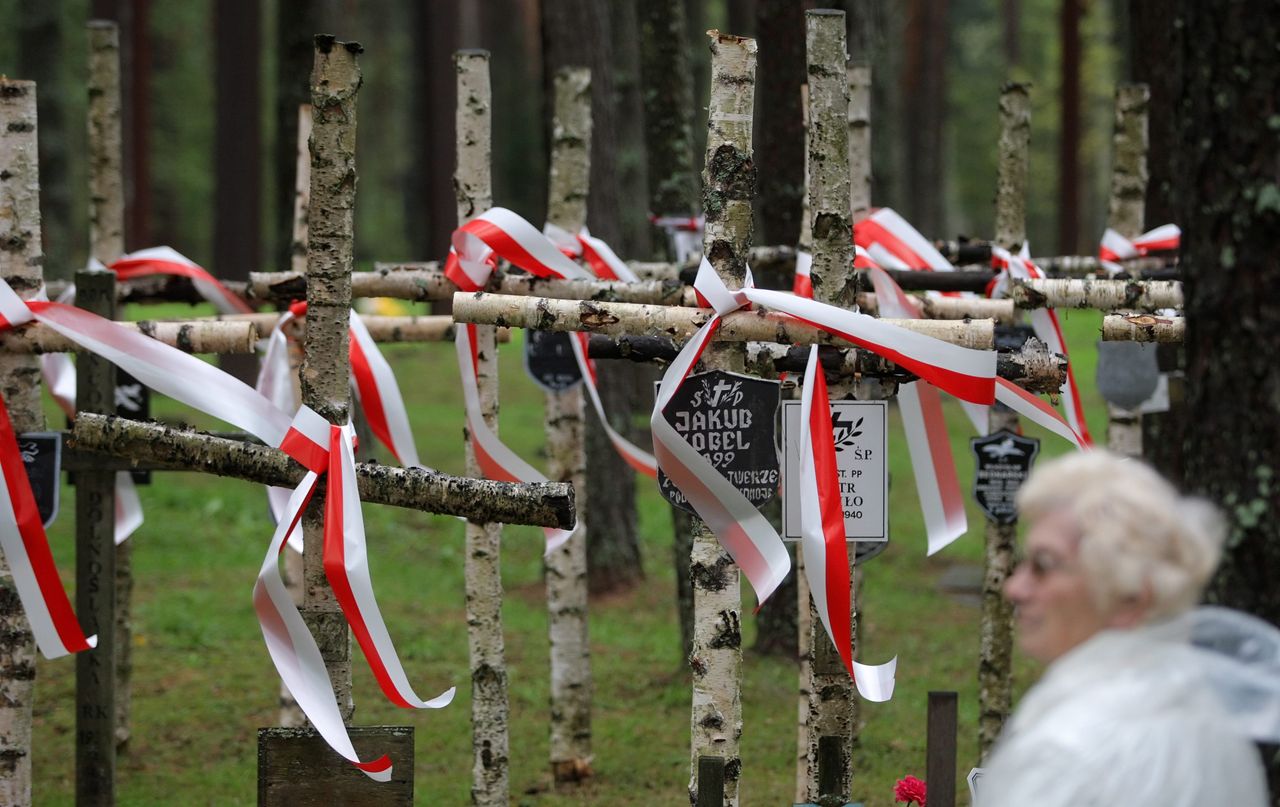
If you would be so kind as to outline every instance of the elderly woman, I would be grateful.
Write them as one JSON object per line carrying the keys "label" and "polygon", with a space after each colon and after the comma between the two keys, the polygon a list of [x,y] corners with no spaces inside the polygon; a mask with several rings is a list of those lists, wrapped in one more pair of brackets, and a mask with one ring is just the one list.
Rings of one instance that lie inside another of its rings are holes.
{"label": "elderly woman", "polygon": [[1019,496],[1020,515],[1029,522],[1024,558],[1004,587],[1016,609],[1019,646],[1030,656],[1048,665],[1042,679],[1024,696],[989,758],[978,793],[980,807],[1180,807],[1252,807],[1266,804],[1266,785],[1258,751],[1225,706],[1204,659],[1212,654],[1192,647],[1193,609],[1218,562],[1224,531],[1222,521],[1210,504],[1184,498],[1145,464],[1096,450],[1048,462],[1030,476]]}

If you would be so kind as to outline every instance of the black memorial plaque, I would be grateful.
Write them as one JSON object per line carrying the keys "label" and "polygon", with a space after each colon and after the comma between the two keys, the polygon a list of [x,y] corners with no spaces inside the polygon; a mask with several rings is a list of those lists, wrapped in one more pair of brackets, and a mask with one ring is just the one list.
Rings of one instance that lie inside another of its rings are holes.
{"label": "black memorial plaque", "polygon": [[42,523],[47,528],[56,518],[59,505],[61,446],[61,435],[57,432],[31,432],[17,435],[18,447]]}
{"label": "black memorial plaque", "polygon": [[581,372],[573,352],[570,333],[527,330],[524,349],[524,361],[526,372],[538,385],[551,392],[560,392],[571,388],[582,381]]}
{"label": "black memorial plaque", "polygon": [[[716,370],[688,376],[663,412],[667,420],[686,441],[757,508],[777,495],[780,473],[778,451],[775,443],[776,415],[779,404],[779,382]],[[694,513],[685,496],[660,469],[658,479],[661,492],[672,505]]]}
{"label": "black memorial plaque", "polygon": [[970,444],[976,459],[975,468],[974,495],[980,507],[992,521],[1002,524],[1016,523],[1018,515],[1015,503],[1016,494],[1028,475],[1039,449],[1039,440],[1002,430],[984,437],[971,438]]}
{"label": "black memorial plaque", "polygon": [[[115,412],[118,417],[134,420],[148,420],[150,416],[150,388],[123,370],[117,368],[114,395]],[[134,482],[138,484],[151,484],[151,474],[150,470],[135,470],[130,472]]]}

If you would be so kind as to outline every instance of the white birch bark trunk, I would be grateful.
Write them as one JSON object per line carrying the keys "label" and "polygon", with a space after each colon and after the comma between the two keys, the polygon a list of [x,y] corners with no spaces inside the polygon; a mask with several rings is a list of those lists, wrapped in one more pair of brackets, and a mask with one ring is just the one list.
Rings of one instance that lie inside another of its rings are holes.
{"label": "white birch bark trunk", "polygon": [[[310,198],[310,161],[309,144],[312,127],[313,112],[310,104],[300,104],[298,112],[298,126],[293,225],[290,245],[291,271],[305,277],[307,265],[308,225],[308,213]],[[283,580],[296,605],[301,605],[303,601],[304,564],[302,554],[287,548],[284,553]],[[306,716],[282,680],[279,689],[279,706],[278,726],[286,727],[298,727],[306,725]],[[291,378],[295,386],[295,396],[300,394],[298,373],[302,360],[300,341],[294,340],[289,343]]]}
{"label": "white birch bark trunk", "polygon": [[[0,251],[0,275],[23,299],[30,299],[42,284],[42,255],[37,142],[36,83],[0,78],[0,191],[7,202],[0,207],[0,241],[7,247]],[[32,710],[36,669],[34,639],[14,586],[7,560],[0,559],[0,776],[0,804],[27,805],[31,802],[31,748]],[[41,407],[39,363],[35,356],[0,355],[0,386],[15,432],[43,429],[45,423]]]}
{"label": "white birch bark trunk", "polygon": [[[302,401],[331,423],[346,425],[350,401],[348,339],[356,177],[355,161],[357,97],[362,81],[358,64],[359,44],[337,42],[333,37],[320,35],[315,38],[315,60],[311,80],[313,127],[311,142],[311,199],[307,261],[308,326],[300,375]],[[344,721],[352,716],[350,632],[323,568],[323,538],[324,512],[323,491],[318,491],[304,513],[304,616],[320,647]]]}
{"label": "white birch bark trunk", "polygon": [[[1016,542],[1016,526],[988,521],[986,527],[978,676],[979,688],[979,759],[984,758],[998,736],[1010,711],[1012,691],[1012,608],[1003,595],[1003,584],[1011,573]],[[999,144],[995,243],[1017,254],[1025,241],[1025,199],[1029,161],[1030,107],[1028,86],[1016,83],[1005,84],[1000,97],[1001,132]],[[1018,431],[1018,418],[1011,410],[998,404],[990,407],[989,432],[1002,429]]]}
{"label": "white birch bark trunk", "polygon": [[[811,277],[815,300],[846,308],[855,308],[856,276],[853,269],[852,218],[852,169],[865,175],[866,165],[853,169],[850,164],[849,77],[846,61],[845,14],[840,11],[816,10],[806,12],[808,96],[807,163],[809,205],[814,244]],[[851,751],[856,731],[856,707],[852,681],[811,600],[804,605],[809,612],[810,636],[806,801],[814,802],[837,795],[839,803],[846,802],[852,783]],[[838,749],[838,755],[820,755],[819,749],[824,737]],[[838,387],[832,390],[832,398],[846,397],[849,391]],[[849,561],[852,568],[854,546],[850,545]],[[835,770],[819,771],[823,767],[835,766]]]}
{"label": "white birch bark trunk", "polygon": [[[742,763],[738,752],[742,725],[741,698],[741,601],[739,569],[705,525],[695,518],[690,568],[694,601],[694,628],[690,664],[693,674],[689,803],[697,803],[699,788],[699,757],[712,757],[724,760],[724,806],[737,807]],[[711,31],[711,87],[704,182],[704,253],[728,288],[740,288],[744,283],[753,228],[751,202],[756,176],[751,154],[756,54],[756,41]],[[707,368],[742,371],[745,357],[744,345],[712,343],[704,355]]]}
{"label": "white birch bark trunk", "polygon": [[[465,589],[472,682],[472,727],[473,733],[472,804],[484,807],[507,806],[509,787],[509,728],[508,681],[501,616],[502,590],[500,571],[501,524],[468,522],[466,526],[465,565]],[[488,52],[468,50],[455,55],[457,74],[457,167],[454,179],[459,225],[492,207],[491,161],[491,96]],[[486,422],[496,434],[498,409],[498,368],[494,327],[476,328],[480,405]],[[466,471],[469,476],[483,476],[468,439],[466,443]]]}
{"label": "white birch bark trunk", "polygon": [[[550,764],[554,782],[578,782],[591,776],[591,705],[593,689],[589,648],[586,515],[579,507],[577,525],[568,541],[545,558],[545,568],[550,648]],[[574,234],[586,224],[591,139],[591,74],[587,68],[562,68],[556,75],[547,221]],[[583,425],[584,401],[581,383],[570,389],[546,394],[545,426],[547,435],[548,477],[554,481],[571,482],[577,491],[585,491],[586,462]]]}
{"label": "white birch bark trunk", "polygon": [[867,64],[854,64],[848,66],[849,106],[848,117],[849,139],[849,162],[851,174],[851,217],[855,223],[868,215],[871,207],[872,169],[871,93],[872,87],[872,67]]}
{"label": "white birch bark trunk", "polygon": [[[124,195],[119,42],[116,24],[95,22],[88,26],[89,53],[88,134],[90,201],[90,251],[92,256],[108,266],[124,254]],[[115,625],[114,662],[116,666],[115,733],[118,750],[123,750],[130,737],[132,646],[131,606],[133,583],[131,568],[132,540],[115,545]]]}
{"label": "white birch bark trunk", "polygon": [[[1108,225],[1121,235],[1131,239],[1141,234],[1144,226],[1145,202],[1148,179],[1147,152],[1149,140],[1147,111],[1150,97],[1149,88],[1144,84],[1124,84],[1117,87],[1115,101],[1115,127],[1113,139],[1113,162],[1109,203]],[[1141,413],[1108,403],[1108,448],[1123,455],[1141,457],[1143,453],[1143,430]]]}

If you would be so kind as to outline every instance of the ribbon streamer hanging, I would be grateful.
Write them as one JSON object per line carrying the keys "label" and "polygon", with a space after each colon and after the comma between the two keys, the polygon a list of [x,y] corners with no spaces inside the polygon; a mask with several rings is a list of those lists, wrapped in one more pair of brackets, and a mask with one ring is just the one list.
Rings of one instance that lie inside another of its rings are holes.
{"label": "ribbon streamer hanging", "polygon": [[1123,270],[1122,261],[1148,255],[1153,252],[1177,251],[1180,246],[1180,228],[1175,224],[1166,224],[1155,228],[1131,240],[1123,236],[1111,228],[1106,229],[1100,243],[1099,258],[1109,274],[1113,275]]}
{"label": "ribbon streamer hanging", "polygon": [[[328,495],[355,507],[354,486],[354,459],[338,445],[340,465],[334,470],[335,437],[331,425],[312,410],[303,406],[292,418],[258,392],[211,365],[115,323],[73,307],[41,301],[23,302],[7,284],[0,283],[0,327],[12,327],[36,319],[79,345],[106,358],[158,392],[240,428],[281,449],[308,469],[312,487],[320,472],[327,471]],[[38,516],[33,526],[29,484],[9,457],[0,466],[6,480],[0,500],[0,539],[42,654],[51,657],[92,648],[94,639],[83,635],[59,580]],[[422,701],[408,688],[394,647],[377,632],[382,621],[367,573],[364,534],[347,510],[341,524],[326,523],[326,572],[332,586],[352,592],[341,605],[349,624],[363,625],[370,640],[361,644],[385,694],[396,704],[428,709],[444,705],[452,696],[452,689],[429,701]],[[279,602],[259,576],[267,596],[254,595],[269,652],[295,698],[330,745],[359,766],[340,718],[335,725],[314,708],[325,703],[336,705],[327,672],[307,662],[320,656],[310,632],[293,630],[302,621],[287,594]],[[278,554],[311,492],[306,481],[295,492],[296,513],[281,521],[263,566],[278,578]],[[0,433],[0,448],[17,449],[11,434]],[[388,770],[377,760],[367,772],[376,779]]]}
{"label": "ribbon streamer hanging", "polygon": [[827,385],[819,361],[818,345],[810,348],[801,399],[801,457],[799,478],[802,550],[808,575],[811,596],[823,624],[861,695],[871,701],[887,701],[893,695],[897,657],[881,665],[863,665],[852,659],[852,594],[848,552]]}

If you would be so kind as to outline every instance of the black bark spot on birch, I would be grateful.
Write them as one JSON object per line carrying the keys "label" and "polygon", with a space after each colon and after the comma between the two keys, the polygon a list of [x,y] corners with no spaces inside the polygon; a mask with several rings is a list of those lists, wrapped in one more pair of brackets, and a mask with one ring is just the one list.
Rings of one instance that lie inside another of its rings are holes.
{"label": "black bark spot on birch", "polygon": [[722,554],[711,567],[701,563],[692,563],[690,570],[690,576],[694,587],[707,591],[722,591],[729,583],[728,567],[732,564],[732,560]]}
{"label": "black bark spot on birch", "polygon": [[719,630],[709,643],[708,646],[713,649],[735,649],[741,647],[741,637],[740,618],[738,612],[725,610],[720,612],[721,621]]}

